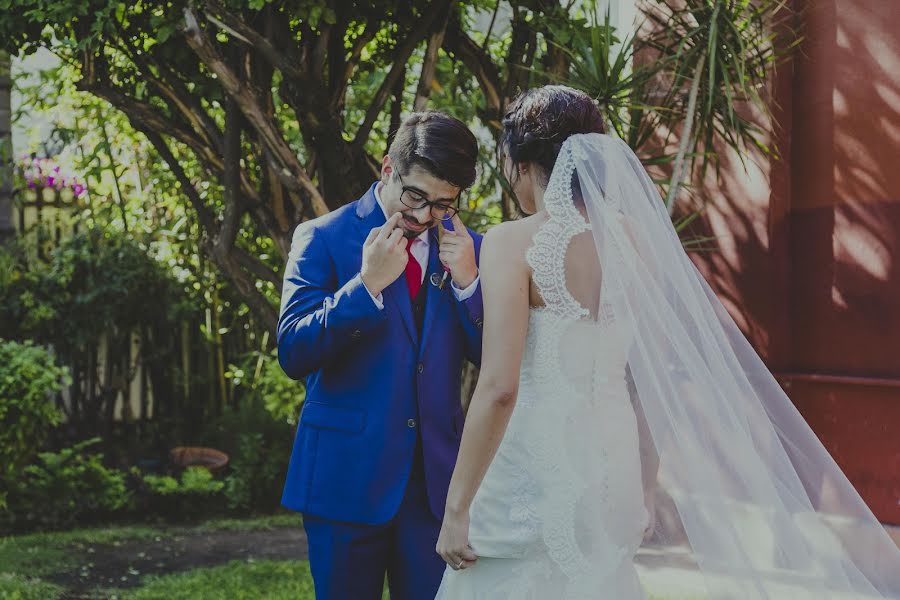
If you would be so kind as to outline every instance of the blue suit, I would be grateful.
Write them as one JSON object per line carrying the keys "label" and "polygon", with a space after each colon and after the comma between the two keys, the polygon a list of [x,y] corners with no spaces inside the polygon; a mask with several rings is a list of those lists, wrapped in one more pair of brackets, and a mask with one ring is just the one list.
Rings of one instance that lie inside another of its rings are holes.
{"label": "blue suit", "polygon": [[[480,289],[466,301],[458,301],[447,283],[442,289],[430,284],[431,274],[442,274],[436,232],[430,231],[430,254],[424,282],[425,304],[421,333],[416,324],[404,275],[383,291],[384,309],[376,305],[360,278],[363,242],[371,229],[384,224],[385,218],[374,196],[375,183],[362,198],[331,213],[296,227],[286,269],[277,334],[279,362],[286,373],[294,379],[306,378],[306,398],[299,421],[282,500],[283,506],[303,513],[310,544],[310,559],[318,599],[376,600],[381,598],[381,583],[387,571],[393,598],[431,599],[439,584],[444,565],[434,551],[464,419],[460,403],[460,377],[464,358],[480,363],[482,310]],[[482,238],[473,232],[477,257]]]}

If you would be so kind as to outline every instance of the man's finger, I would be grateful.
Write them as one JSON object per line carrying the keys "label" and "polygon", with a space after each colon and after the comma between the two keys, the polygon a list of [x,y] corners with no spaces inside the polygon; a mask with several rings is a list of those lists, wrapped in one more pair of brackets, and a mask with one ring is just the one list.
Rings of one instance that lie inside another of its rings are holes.
{"label": "man's finger", "polygon": [[382,238],[386,238],[396,229],[399,222],[402,217],[402,213],[396,213],[390,217],[382,228],[383,233]]}
{"label": "man's finger", "polygon": [[402,229],[398,227],[393,230],[387,239],[388,243],[394,245],[398,245],[402,244],[401,239],[404,238],[404,233]]}
{"label": "man's finger", "polygon": [[467,546],[460,554],[460,556],[464,561],[468,562],[472,562],[477,561],[477,556],[474,552],[471,546]]}
{"label": "man's finger", "polygon": [[363,245],[368,245],[380,234],[382,227],[376,227],[371,229]]}
{"label": "man's finger", "polygon": [[460,217],[458,212],[452,217],[452,221],[454,228],[454,232],[461,234],[466,234],[468,233],[465,226]]}

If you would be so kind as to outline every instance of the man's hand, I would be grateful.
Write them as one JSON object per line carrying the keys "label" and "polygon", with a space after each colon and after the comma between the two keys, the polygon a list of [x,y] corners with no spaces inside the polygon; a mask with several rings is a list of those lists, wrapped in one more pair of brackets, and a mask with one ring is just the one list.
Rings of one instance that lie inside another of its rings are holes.
{"label": "man's hand", "polygon": [[401,213],[395,213],[384,226],[372,229],[363,245],[363,252],[361,274],[363,282],[369,292],[376,297],[403,274],[406,268],[408,260],[406,249],[406,239],[403,234],[403,229],[397,226],[402,217]]}
{"label": "man's hand", "polygon": [[454,231],[444,230],[442,237],[439,256],[443,265],[449,269],[453,281],[459,289],[464,289],[473,283],[478,275],[473,239],[457,214],[452,219]]}

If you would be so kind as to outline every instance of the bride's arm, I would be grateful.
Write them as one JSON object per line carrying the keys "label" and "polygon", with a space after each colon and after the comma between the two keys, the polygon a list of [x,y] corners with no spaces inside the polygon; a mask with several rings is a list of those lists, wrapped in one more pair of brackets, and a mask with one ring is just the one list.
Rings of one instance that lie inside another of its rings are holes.
{"label": "bride's arm", "polygon": [[458,458],[448,492],[447,509],[453,512],[466,512],[503,436],[517,397],[520,367],[528,328],[529,276],[524,258],[523,235],[514,224],[503,224],[491,230],[484,239],[481,255],[481,269],[484,318],[482,361],[481,370],[466,419]]}
{"label": "bride's arm", "polygon": [[[531,233],[519,223],[504,223],[490,230],[483,240],[480,269],[484,311],[483,345],[481,370],[465,422],[458,459],[451,481],[446,505],[444,529],[455,524],[453,536],[443,530],[437,551],[449,562],[459,562],[466,554],[453,554],[461,551],[459,545],[469,541],[458,541],[464,523],[467,536],[469,507],[505,432],[518,393],[519,373],[527,333],[529,304],[529,273],[524,257]],[[451,542],[442,547],[441,542]]]}

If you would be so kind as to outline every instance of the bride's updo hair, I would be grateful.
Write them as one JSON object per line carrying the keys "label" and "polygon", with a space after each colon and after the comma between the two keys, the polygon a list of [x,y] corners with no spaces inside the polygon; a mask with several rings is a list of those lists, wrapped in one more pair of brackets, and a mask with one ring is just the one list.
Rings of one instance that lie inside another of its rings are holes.
{"label": "bride's updo hair", "polygon": [[551,172],[564,141],[571,135],[587,133],[605,133],[606,129],[601,112],[596,102],[588,95],[570,87],[559,85],[546,85],[524,91],[511,104],[502,122],[503,128],[500,147],[501,153],[509,157],[515,167],[526,162],[538,165],[542,170],[546,180]]}

